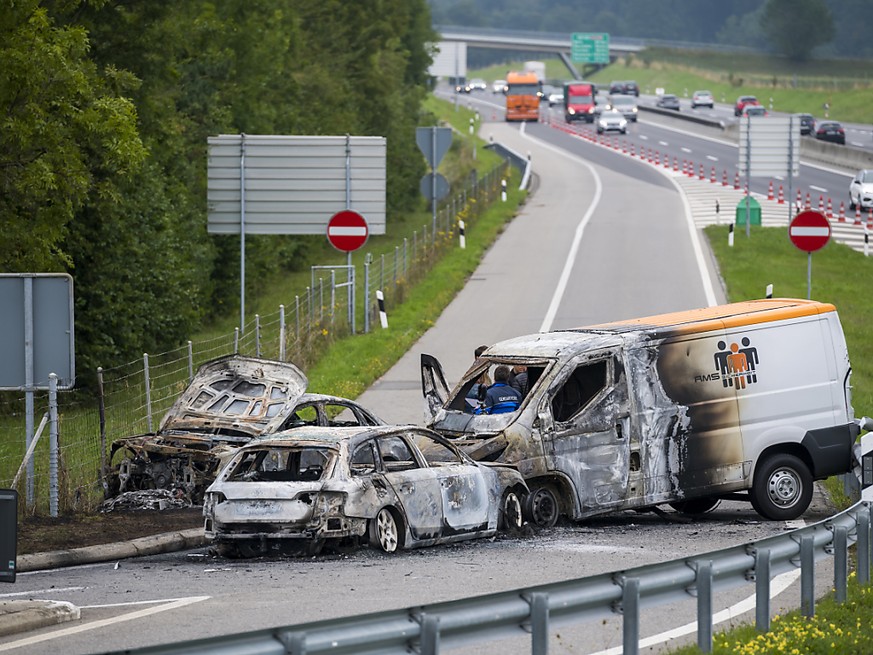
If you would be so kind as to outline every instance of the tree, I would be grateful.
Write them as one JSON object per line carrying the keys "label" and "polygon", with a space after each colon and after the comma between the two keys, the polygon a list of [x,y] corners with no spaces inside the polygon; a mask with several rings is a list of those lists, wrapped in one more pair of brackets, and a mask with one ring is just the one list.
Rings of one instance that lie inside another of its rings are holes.
{"label": "tree", "polygon": [[827,43],[833,39],[835,33],[832,14],[823,0],[767,0],[762,15],[762,28],[777,50],[794,61],[802,61],[808,58],[815,47]]}

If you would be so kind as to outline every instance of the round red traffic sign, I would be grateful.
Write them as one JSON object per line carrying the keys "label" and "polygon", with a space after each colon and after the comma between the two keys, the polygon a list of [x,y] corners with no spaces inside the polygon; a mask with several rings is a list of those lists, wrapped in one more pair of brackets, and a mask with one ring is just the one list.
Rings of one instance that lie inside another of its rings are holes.
{"label": "round red traffic sign", "polygon": [[368,237],[368,225],[363,216],[353,210],[342,210],[332,216],[327,227],[327,237],[332,246],[341,251],[348,252],[354,251],[364,245]]}
{"label": "round red traffic sign", "polygon": [[816,251],[826,245],[830,238],[831,228],[826,216],[820,212],[812,210],[807,210],[796,215],[789,225],[789,237],[794,245],[798,248],[809,253]]}

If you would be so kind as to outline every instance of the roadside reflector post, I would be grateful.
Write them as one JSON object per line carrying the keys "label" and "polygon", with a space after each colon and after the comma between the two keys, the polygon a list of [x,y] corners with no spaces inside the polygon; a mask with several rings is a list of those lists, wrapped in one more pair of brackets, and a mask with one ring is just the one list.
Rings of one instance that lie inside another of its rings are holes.
{"label": "roadside reflector post", "polygon": [[718,199],[717,198],[715,202],[716,224],[720,224],[720,204]]}
{"label": "roadside reflector post", "polygon": [[465,225],[464,221],[460,220],[458,224],[459,230],[460,249],[465,249],[466,245],[465,240]]}
{"label": "roadside reflector post", "polygon": [[865,226],[864,231],[864,255],[865,257],[869,256],[869,240],[870,232],[869,228]]}
{"label": "roadside reflector post", "polygon": [[733,247],[734,245],[734,223],[731,223],[729,227],[728,243],[729,247]]}
{"label": "roadside reflector post", "polygon": [[382,290],[377,290],[376,295],[379,313],[381,327],[385,330],[388,326],[387,314],[385,308],[384,294],[383,294]]}
{"label": "roadside reflector post", "polygon": [[504,178],[501,181],[501,199],[502,203],[507,201],[507,182]]}
{"label": "roadside reflector post", "polygon": [[766,287],[766,298],[768,298],[769,299],[773,297],[773,284],[768,284]]}

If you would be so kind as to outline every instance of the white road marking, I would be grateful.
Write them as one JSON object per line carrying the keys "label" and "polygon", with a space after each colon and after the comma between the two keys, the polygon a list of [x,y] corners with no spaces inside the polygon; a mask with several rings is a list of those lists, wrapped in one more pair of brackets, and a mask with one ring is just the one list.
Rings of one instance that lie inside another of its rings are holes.
{"label": "white road marking", "polygon": [[543,332],[550,330],[569,280],[571,271],[574,265],[584,231],[600,201],[602,193],[602,183],[597,173],[591,164],[578,157],[526,134],[522,126],[520,132],[523,137],[536,142],[543,147],[563,156],[587,168],[593,176],[595,183],[595,193],[592,201],[576,228],[573,240],[562,271],[560,278],[553,294],[551,302],[539,330]]}
{"label": "white road marking", "polygon": [[645,135],[641,134],[640,133],[639,138],[643,140],[648,140],[649,137]]}
{"label": "white road marking", "polygon": [[810,185],[810,189],[821,192],[822,193],[827,193],[828,189],[813,185]]}
{"label": "white road marking", "polygon": [[664,146],[669,146],[669,143],[665,141],[658,141],[659,145]]}
{"label": "white road marking", "polygon": [[861,142],[850,142],[850,146],[851,145],[858,147],[864,147],[864,144]]}
{"label": "white road marking", "polygon": [[27,596],[34,596],[52,593],[59,593],[63,592],[84,590],[86,588],[77,586],[76,587],[52,588],[28,591],[6,593],[0,594],[0,598],[5,598]]}
{"label": "white road marking", "polygon": [[107,619],[79,624],[72,627],[18,640],[0,645],[0,652],[7,651],[88,631],[101,628],[167,611],[175,610],[210,598],[210,596],[195,596],[186,598],[174,599],[169,599],[166,604],[141,610],[127,614]]}
{"label": "white road marking", "polygon": [[716,162],[719,161],[718,157],[713,156],[711,155],[707,155],[706,157],[708,160]]}
{"label": "white road marking", "polygon": [[681,147],[681,151],[689,154],[693,152],[692,149],[685,147]]}

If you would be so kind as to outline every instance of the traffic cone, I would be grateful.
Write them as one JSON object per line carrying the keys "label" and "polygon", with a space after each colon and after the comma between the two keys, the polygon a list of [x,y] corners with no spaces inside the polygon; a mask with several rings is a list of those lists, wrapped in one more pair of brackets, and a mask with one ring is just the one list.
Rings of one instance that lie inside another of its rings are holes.
{"label": "traffic cone", "polygon": [[740,185],[739,174],[738,172],[735,174],[734,187],[735,190],[740,190]]}
{"label": "traffic cone", "polygon": [[778,194],[777,203],[780,204],[784,204],[784,200],[783,187],[781,184],[779,187]]}
{"label": "traffic cone", "polygon": [[845,222],[845,211],[844,202],[842,201],[841,200],[840,205],[838,219],[839,222]]}
{"label": "traffic cone", "polygon": [[820,195],[818,207],[818,211],[821,212],[824,210],[824,202],[823,195]]}
{"label": "traffic cone", "polygon": [[797,193],[796,202],[796,206],[801,208],[802,204],[802,195],[801,190],[798,189]]}
{"label": "traffic cone", "polygon": [[811,209],[811,201],[810,194],[811,193],[807,192],[805,206],[806,209]]}
{"label": "traffic cone", "polygon": [[630,156],[632,157],[636,157],[635,147],[633,143],[631,143],[630,148]]}
{"label": "traffic cone", "polygon": [[832,201],[830,197],[829,197],[827,201],[827,205],[826,214],[827,218],[833,218],[833,214]]}
{"label": "traffic cone", "polygon": [[712,183],[716,183],[716,171],[714,166],[711,167],[711,171],[710,182]]}
{"label": "traffic cone", "polygon": [[655,156],[654,163],[656,166],[660,166],[660,155],[659,151],[655,150]]}
{"label": "traffic cone", "polygon": [[623,140],[622,145],[622,152],[623,154],[627,154],[628,151],[627,146],[627,141],[625,140]]}
{"label": "traffic cone", "polygon": [[699,172],[699,176],[698,176],[700,180],[704,180],[705,179],[705,175],[704,168],[702,164],[700,164]]}
{"label": "traffic cone", "polygon": [[690,161],[688,166],[687,175],[692,178],[695,176],[694,170],[694,166],[693,161]]}
{"label": "traffic cone", "polygon": [[774,189],[772,179],[769,183],[768,194],[767,199],[771,201],[774,200]]}
{"label": "traffic cone", "polygon": [[679,171],[678,160],[676,157],[674,157],[673,162],[673,170],[674,172],[678,172]]}
{"label": "traffic cone", "polygon": [[861,218],[860,207],[856,205],[856,211],[855,216],[854,225],[861,225]]}
{"label": "traffic cone", "polygon": [[869,229],[873,229],[873,208],[872,208],[868,210],[868,219],[867,228]]}
{"label": "traffic cone", "polygon": [[723,169],[723,173],[722,184],[723,188],[728,186],[728,181],[726,169]]}

